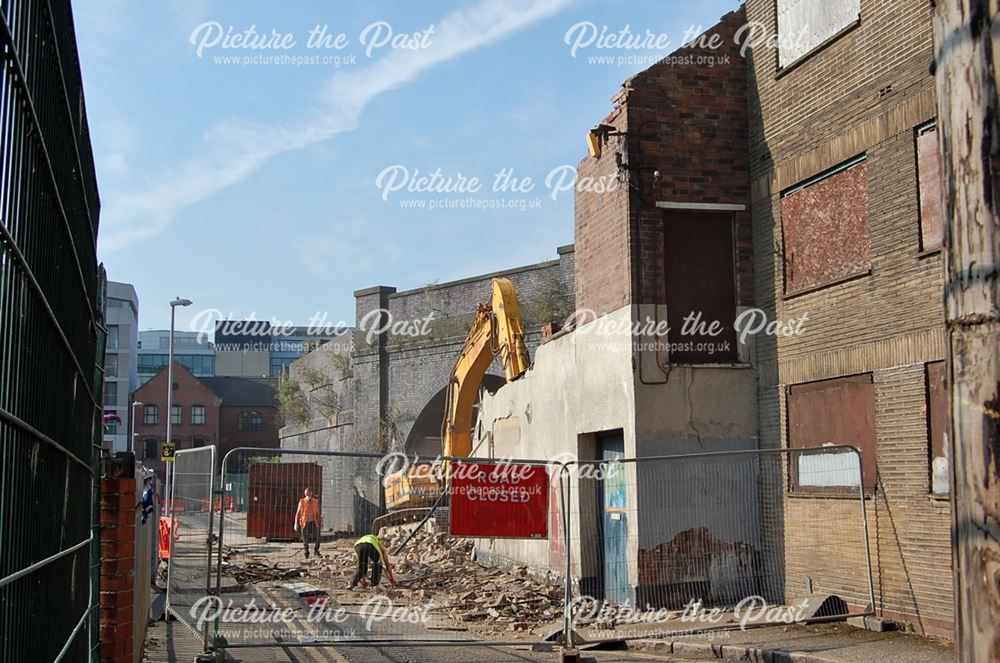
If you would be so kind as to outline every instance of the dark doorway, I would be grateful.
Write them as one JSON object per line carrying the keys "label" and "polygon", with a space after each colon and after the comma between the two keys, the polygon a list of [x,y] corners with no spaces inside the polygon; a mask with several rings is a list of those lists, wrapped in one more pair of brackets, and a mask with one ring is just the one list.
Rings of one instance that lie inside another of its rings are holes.
{"label": "dark doorway", "polygon": [[737,360],[735,320],[736,312],[736,288],[733,243],[734,234],[732,213],[672,210],[664,213],[665,233],[665,276],[667,316],[669,326],[670,358],[671,363],[730,363]]}

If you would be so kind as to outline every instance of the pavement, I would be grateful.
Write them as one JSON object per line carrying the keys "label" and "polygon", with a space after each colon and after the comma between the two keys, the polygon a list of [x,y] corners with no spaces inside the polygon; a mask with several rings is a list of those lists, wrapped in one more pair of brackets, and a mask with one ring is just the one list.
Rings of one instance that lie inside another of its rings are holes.
{"label": "pavement", "polygon": [[898,631],[874,632],[841,623],[778,626],[692,635],[630,641],[629,646],[635,651],[709,660],[766,662],[771,663],[950,663],[956,659],[953,642]]}
{"label": "pavement", "polygon": [[[596,663],[622,663],[628,661],[718,661],[776,663],[949,663],[955,659],[952,642],[900,632],[872,632],[842,623],[824,624],[780,626],[628,641],[628,650],[608,651],[586,650],[581,653]],[[493,663],[529,663],[559,661],[558,648],[548,652],[531,651],[530,646],[495,646],[483,641],[471,641],[455,646],[400,646],[370,645],[359,647],[332,644],[320,647],[272,646],[228,650],[226,660],[235,663],[311,663],[326,662],[349,663],[463,663],[473,661],[489,661]],[[179,621],[154,622],[150,628],[145,663],[191,663],[201,650],[201,640]]]}
{"label": "pavement", "polygon": [[[442,647],[418,646],[373,646],[357,647],[335,646],[313,647],[275,646],[227,650],[226,662],[236,663],[469,663],[473,661],[487,661],[491,663],[554,663],[560,660],[558,649],[547,652],[532,651],[528,646],[499,647],[480,642],[466,645]],[[144,663],[191,663],[201,651],[201,640],[179,621],[164,622],[160,621],[150,626]],[[585,662],[589,659],[593,663],[617,663],[661,661],[692,661],[658,653],[623,651],[583,652]],[[705,662],[711,659],[696,659]]]}

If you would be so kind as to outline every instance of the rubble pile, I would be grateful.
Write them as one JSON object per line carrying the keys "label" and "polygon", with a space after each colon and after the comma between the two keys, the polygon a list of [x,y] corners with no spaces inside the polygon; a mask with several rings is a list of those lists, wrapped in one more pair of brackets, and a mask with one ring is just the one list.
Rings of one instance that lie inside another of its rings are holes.
{"label": "rubble pile", "polygon": [[[437,610],[446,613],[454,622],[476,625],[480,630],[498,632],[526,632],[559,618],[562,614],[563,586],[547,583],[528,574],[527,567],[484,567],[474,561],[474,544],[471,540],[453,538],[443,532],[434,531],[429,524],[416,535],[399,555],[390,558],[398,586],[384,590],[386,595],[395,600],[404,600],[411,604],[424,603],[433,599]],[[335,546],[323,563],[321,577],[340,578],[345,587],[353,574],[355,566],[353,551],[350,547]],[[412,526],[383,531],[382,539],[390,553],[409,535]]]}
{"label": "rubble pile", "polygon": [[247,585],[259,582],[283,580],[302,577],[306,572],[299,567],[287,568],[275,563],[261,559],[250,559],[241,564],[230,561],[230,555],[225,555],[225,573],[236,580],[240,585]]}

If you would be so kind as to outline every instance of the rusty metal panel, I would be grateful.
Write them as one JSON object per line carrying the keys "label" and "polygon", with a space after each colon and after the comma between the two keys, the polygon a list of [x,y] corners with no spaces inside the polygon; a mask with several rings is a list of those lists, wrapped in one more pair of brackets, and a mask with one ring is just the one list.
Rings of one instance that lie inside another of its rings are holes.
{"label": "rusty metal panel", "polygon": [[843,30],[860,20],[861,0],[777,0],[777,16],[779,44],[779,67],[786,67],[836,35]]}
{"label": "rusty metal panel", "polygon": [[947,362],[938,361],[926,363],[927,406],[927,416],[929,440],[929,456],[931,492],[945,494],[949,492],[950,476],[947,448],[947,434],[949,427],[949,395],[947,389],[945,367]]}
{"label": "rusty metal panel", "polygon": [[[876,484],[877,467],[874,388],[871,373],[790,386],[788,396],[788,439],[790,448],[812,448],[830,444],[855,446],[862,452],[863,483],[866,492],[873,491]],[[799,485],[795,470],[797,464],[792,462],[792,490],[814,492],[836,492],[837,488],[829,489]]]}
{"label": "rusty metal panel", "polygon": [[315,463],[252,463],[249,467],[247,494],[247,536],[276,540],[289,540],[297,537],[293,530],[296,508],[305,488],[311,488],[319,495],[322,488],[322,467]]}
{"label": "rusty metal panel", "polygon": [[[736,288],[733,246],[734,236],[732,214],[681,210],[672,210],[664,213],[665,231],[665,271],[668,335],[671,363],[727,363],[737,360],[735,321],[736,309]],[[685,319],[698,314],[703,327],[684,330]],[[719,332],[713,336],[708,328],[718,322]]]}
{"label": "rusty metal panel", "polygon": [[867,165],[862,161],[845,169],[811,183],[783,196],[781,200],[781,216],[784,239],[786,292],[791,293],[808,289],[867,271],[870,267],[870,245],[868,215]]}
{"label": "rusty metal panel", "polygon": [[941,177],[940,154],[936,129],[931,128],[918,134],[916,139],[920,210],[921,249],[926,250],[941,248],[943,241],[943,222],[940,187]]}

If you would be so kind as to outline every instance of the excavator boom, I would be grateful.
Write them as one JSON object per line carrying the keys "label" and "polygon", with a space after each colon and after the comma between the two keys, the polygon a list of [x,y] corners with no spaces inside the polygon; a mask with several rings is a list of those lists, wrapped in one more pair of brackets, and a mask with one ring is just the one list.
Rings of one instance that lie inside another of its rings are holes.
{"label": "excavator boom", "polygon": [[[484,375],[496,357],[500,357],[507,381],[515,380],[524,375],[530,364],[521,323],[520,309],[513,285],[507,278],[494,278],[490,300],[478,307],[475,319],[453,369],[448,385],[442,432],[442,443],[444,456],[463,457],[472,454],[472,428],[474,408]],[[424,466],[394,473],[386,478],[385,489],[386,505],[390,510],[407,509],[411,511],[436,500],[442,488],[434,477],[430,467]]]}
{"label": "excavator boom", "polygon": [[529,360],[521,324],[520,308],[513,285],[507,278],[494,278],[492,284],[492,294],[489,302],[480,305],[464,346],[456,362],[450,379],[443,430],[443,450],[445,456],[468,456],[471,452],[472,420],[474,407],[484,375],[496,356],[500,356],[507,382],[520,378],[528,368]]}

